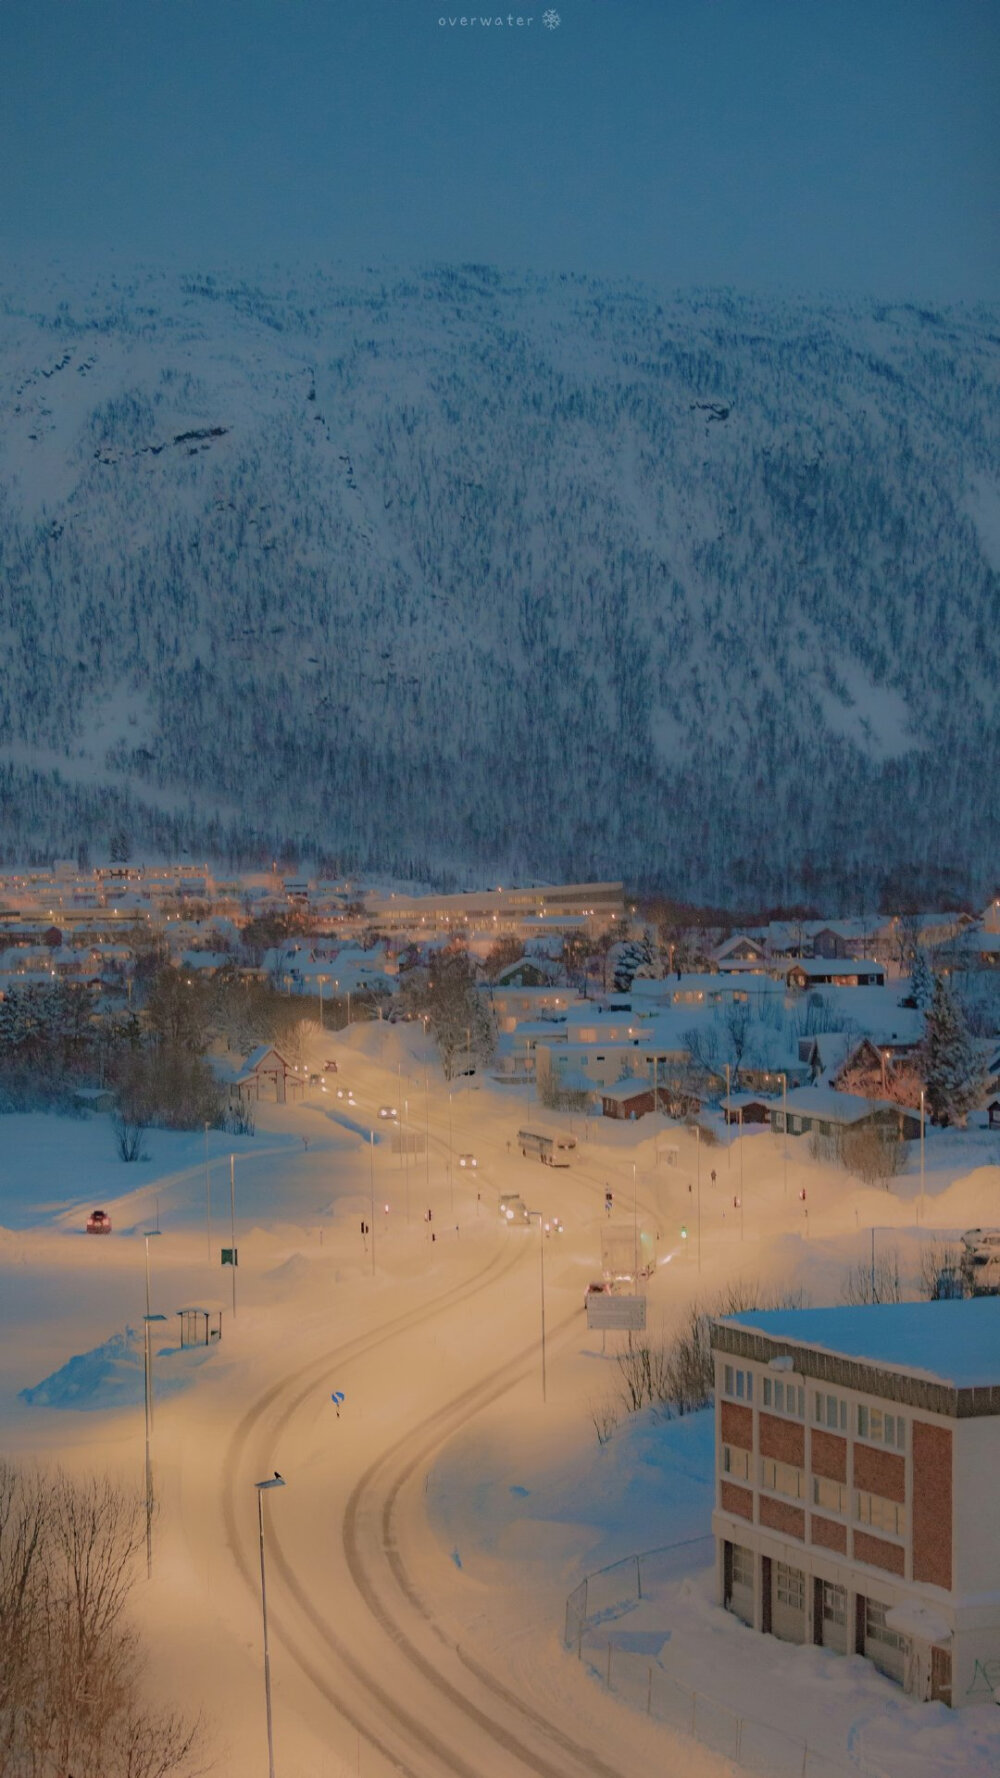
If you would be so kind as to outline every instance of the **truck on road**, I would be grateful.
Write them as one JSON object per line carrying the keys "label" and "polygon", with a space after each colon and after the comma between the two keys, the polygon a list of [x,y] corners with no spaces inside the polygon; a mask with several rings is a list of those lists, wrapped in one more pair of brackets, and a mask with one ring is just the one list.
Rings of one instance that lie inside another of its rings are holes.
{"label": "truck on road", "polygon": [[601,1230],[601,1265],[604,1282],[613,1286],[650,1276],[655,1268],[655,1239],[648,1229],[628,1223],[607,1224]]}
{"label": "truck on road", "polygon": [[569,1166],[572,1152],[576,1147],[576,1137],[563,1135],[551,1135],[522,1129],[517,1132],[517,1141],[523,1156],[535,1156],[545,1164],[562,1167]]}

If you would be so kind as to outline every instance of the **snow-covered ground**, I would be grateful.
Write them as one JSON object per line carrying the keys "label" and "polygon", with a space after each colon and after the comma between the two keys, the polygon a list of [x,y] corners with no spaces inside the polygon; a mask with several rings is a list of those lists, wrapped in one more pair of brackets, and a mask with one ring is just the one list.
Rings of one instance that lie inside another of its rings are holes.
{"label": "snow-covered ground", "polygon": [[[712,1148],[671,1129],[678,1164],[656,1163],[653,1120],[612,1130],[573,1120],[579,1146],[571,1169],[550,1172],[508,1147],[520,1123],[554,1125],[524,1090],[458,1082],[449,1092],[418,1028],[368,1025],[314,1039],[312,1063],[336,1054],[356,1109],[313,1087],[300,1107],[261,1106],[254,1139],[210,1133],[205,1137],[149,1132],[141,1164],[119,1162],[107,1118],[4,1117],[0,1122],[0,1412],[5,1453],[143,1479],[141,1338],[148,1229],[152,1307],[169,1318],[154,1345],[156,1517],[153,1579],[136,1594],[160,1692],[205,1713],[216,1771],[228,1778],[262,1767],[264,1732],[255,1482],[280,1470],[288,1485],[265,1498],[277,1765],[298,1778],[552,1775],[727,1772],[726,1715],[744,1717],[829,1761],[807,1769],[917,1778],[995,1772],[1000,1762],[995,1714],[913,1705],[864,1663],[754,1637],[715,1607],[700,1541],[631,1609],[607,1619],[572,1652],[563,1647],[565,1598],[584,1575],[636,1552],[705,1536],[713,1490],[710,1416],[628,1419],[600,1446],[592,1417],[615,1394],[614,1338],[586,1334],[581,1297],[598,1264],[605,1184],[660,1236],[648,1303],[654,1333],[736,1277],[804,1291],[812,1302],[837,1302],[846,1267],[876,1250],[898,1249],[904,1279],[915,1276],[922,1241],[994,1220],[1000,1153],[986,1135],[930,1134],[923,1205],[916,1165],[886,1193],[812,1160],[805,1144],[759,1132]],[[541,1400],[539,1235],[498,1225],[496,1193],[512,1188],[566,1226],[545,1245],[547,1401]],[[223,1307],[221,1343],[181,1353],[175,1311],[185,1306]],[[426,1153],[400,1154],[378,1108],[398,1103]],[[218,1250],[231,1242],[229,1153],[234,1153],[237,1314]],[[114,1219],[111,1237],[85,1236],[86,1214],[100,1204]],[[375,1261],[361,1222],[375,1221]],[[686,1733],[692,1721],[722,1754]],[[448,1164],[474,1151],[477,1169]]]}

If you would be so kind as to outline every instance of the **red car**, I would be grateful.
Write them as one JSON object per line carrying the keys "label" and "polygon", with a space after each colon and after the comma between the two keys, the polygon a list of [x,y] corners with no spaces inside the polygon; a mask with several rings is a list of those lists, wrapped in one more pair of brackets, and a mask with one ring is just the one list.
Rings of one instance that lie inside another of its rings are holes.
{"label": "red car", "polygon": [[85,1231],[90,1234],[106,1234],[112,1232],[112,1224],[109,1215],[101,1209],[95,1209],[88,1218]]}

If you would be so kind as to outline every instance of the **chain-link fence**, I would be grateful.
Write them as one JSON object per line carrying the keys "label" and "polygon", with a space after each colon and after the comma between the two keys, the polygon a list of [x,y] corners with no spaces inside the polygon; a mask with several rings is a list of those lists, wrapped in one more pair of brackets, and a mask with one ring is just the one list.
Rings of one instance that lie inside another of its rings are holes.
{"label": "chain-link fence", "polygon": [[660,1665],[658,1649],[666,1638],[653,1632],[612,1631],[600,1628],[625,1613],[660,1585],[712,1564],[715,1540],[704,1537],[635,1554],[587,1576],[566,1599],[564,1642],[609,1691],[648,1715],[686,1733],[746,1771],[764,1778],[857,1778],[869,1771],[862,1759],[842,1763],[810,1747],[806,1741],[762,1721],[739,1714],[723,1703],[676,1680]]}
{"label": "chain-link fence", "polygon": [[567,1647],[581,1653],[583,1636],[598,1625],[620,1615],[648,1594],[655,1585],[678,1579],[693,1570],[709,1566],[714,1554],[714,1539],[709,1535],[633,1554],[586,1577],[566,1600],[564,1639]]}

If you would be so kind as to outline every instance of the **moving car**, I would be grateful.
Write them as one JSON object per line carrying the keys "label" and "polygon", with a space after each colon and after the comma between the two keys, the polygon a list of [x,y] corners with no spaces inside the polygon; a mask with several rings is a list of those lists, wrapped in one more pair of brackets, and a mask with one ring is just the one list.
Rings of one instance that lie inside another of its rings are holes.
{"label": "moving car", "polygon": [[390,1119],[394,1120],[398,1119],[398,1111],[394,1106],[388,1105],[384,1105],[379,1108],[378,1116],[382,1119]]}
{"label": "moving car", "polygon": [[459,1157],[459,1166],[463,1168],[476,1168],[478,1164],[475,1154],[461,1154]]}
{"label": "moving car", "polygon": [[338,1066],[336,1060],[332,1059],[325,1060],[324,1068],[325,1072],[332,1073],[336,1073],[338,1070]]}
{"label": "moving car", "polygon": [[112,1223],[109,1215],[103,1209],[94,1209],[88,1219],[86,1225],[86,1232],[90,1234],[106,1234],[112,1232]]}

